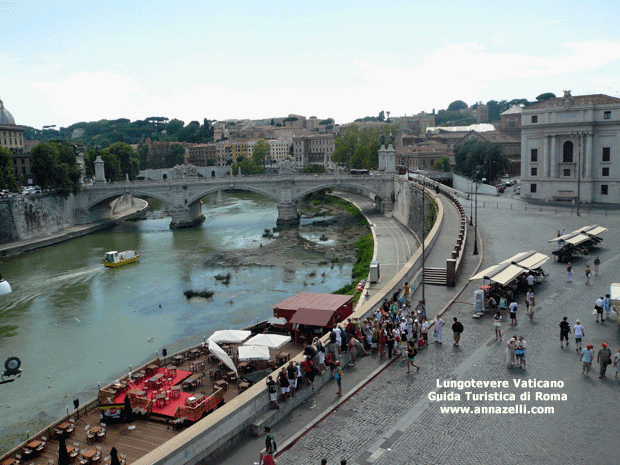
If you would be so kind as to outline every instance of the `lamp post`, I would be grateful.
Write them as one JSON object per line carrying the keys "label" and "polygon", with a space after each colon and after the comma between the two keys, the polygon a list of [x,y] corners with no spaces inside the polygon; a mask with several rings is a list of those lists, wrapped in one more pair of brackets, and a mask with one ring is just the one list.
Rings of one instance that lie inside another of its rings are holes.
{"label": "lamp post", "polygon": [[424,184],[421,188],[422,196],[422,239],[421,237],[422,243],[422,302],[425,306],[425,195]]}
{"label": "lamp post", "polygon": [[473,202],[471,196],[471,192],[469,197],[470,203],[470,220],[469,225],[472,226],[473,226]]}
{"label": "lamp post", "polygon": [[[475,215],[474,236],[474,246],[473,255],[478,255],[477,236],[477,201],[478,185],[478,181],[476,178],[475,197]],[[482,178],[481,181],[484,182],[486,181],[486,178]]]}

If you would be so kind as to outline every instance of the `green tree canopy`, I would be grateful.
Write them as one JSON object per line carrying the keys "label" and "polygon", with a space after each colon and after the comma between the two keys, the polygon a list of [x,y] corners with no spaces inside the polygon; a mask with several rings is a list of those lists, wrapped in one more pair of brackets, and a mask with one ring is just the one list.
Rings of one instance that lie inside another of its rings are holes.
{"label": "green tree canopy", "polygon": [[120,179],[116,180],[121,180],[125,178],[126,173],[132,181],[139,172],[140,162],[138,156],[131,146],[125,143],[119,142],[112,145],[106,150],[118,160],[119,164]]}
{"label": "green tree canopy", "polygon": [[13,155],[11,151],[3,147],[0,147],[0,189],[4,189],[12,191],[17,191],[19,188],[18,182],[17,182],[12,164],[12,159]]}
{"label": "green tree canopy", "polygon": [[468,108],[468,106],[464,101],[460,100],[455,100],[457,101],[454,101],[448,106],[447,111],[451,111],[452,112],[463,110]]}
{"label": "green tree canopy", "polygon": [[538,95],[536,98],[537,101],[540,102],[548,100],[552,98],[556,98],[556,95],[553,93],[549,92]]}
{"label": "green tree canopy", "polygon": [[357,125],[354,124],[344,129],[340,137],[335,140],[335,150],[332,156],[332,160],[337,163],[343,164],[350,168],[359,169],[376,169],[378,165],[378,153],[381,143],[381,135],[389,137],[391,130],[397,129],[387,124],[381,128],[366,128],[362,129]]}
{"label": "green tree canopy", "polygon": [[231,168],[233,175],[238,175],[240,168],[242,175],[258,175],[263,173],[264,169],[262,166],[257,165],[253,159],[248,158],[244,158],[237,162],[233,164]]}
{"label": "green tree canopy", "polygon": [[164,168],[171,168],[177,165],[184,164],[185,160],[185,149],[182,144],[176,143],[171,143],[167,152],[164,156]]}
{"label": "green tree canopy", "polygon": [[270,156],[270,146],[266,140],[261,139],[254,145],[253,150],[252,159],[256,165],[264,167],[267,161]]}
{"label": "green tree canopy", "polygon": [[435,171],[450,172],[451,170],[451,162],[449,157],[448,156],[444,156],[435,162],[433,167]]}
{"label": "green tree canopy", "polygon": [[80,172],[76,160],[76,155],[72,147],[65,143],[59,142],[41,142],[31,150],[31,169],[37,183],[43,188],[57,189],[63,196],[67,197],[72,193],[77,193],[80,188]]}
{"label": "green tree canopy", "polygon": [[299,173],[312,174],[321,174],[326,173],[326,169],[325,166],[317,164],[309,164],[299,171],[301,172]]}
{"label": "green tree canopy", "polygon": [[478,180],[485,178],[491,183],[498,179],[505,171],[507,167],[507,159],[501,152],[501,147],[497,144],[486,141],[473,139],[455,146],[454,152],[456,171],[460,173]]}

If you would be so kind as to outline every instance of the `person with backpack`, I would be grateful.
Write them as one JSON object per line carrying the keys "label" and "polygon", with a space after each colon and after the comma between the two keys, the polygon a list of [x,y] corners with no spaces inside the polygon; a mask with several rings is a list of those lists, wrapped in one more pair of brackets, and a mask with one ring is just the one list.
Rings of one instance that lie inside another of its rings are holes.
{"label": "person with backpack", "polygon": [[[262,433],[266,434],[265,443],[265,452],[261,451],[259,457],[259,464],[266,464],[265,460],[266,456],[273,456],[277,450],[277,446],[274,437],[270,432],[270,427],[265,426]],[[273,459],[272,459],[270,463],[273,463]]]}
{"label": "person with backpack", "polygon": [[462,324],[458,321],[457,317],[453,317],[454,322],[452,328],[454,335],[454,342],[455,340],[453,347],[459,347],[460,338],[461,334],[462,333],[464,328]]}
{"label": "person with backpack", "polygon": [[560,329],[560,336],[561,348],[565,347],[564,346],[563,343],[565,339],[567,348],[569,345],[569,335],[571,331],[570,325],[567,320],[569,318],[566,316],[564,316],[562,321],[559,323]]}
{"label": "person with backpack", "polygon": [[341,396],[342,394],[342,381],[343,371],[340,365],[340,361],[337,361],[335,371],[334,378],[336,381],[338,386],[338,390],[336,394],[337,396]]}
{"label": "person with backpack", "polygon": [[304,375],[308,384],[310,384],[312,388],[312,391],[314,391],[314,381],[317,370],[310,357],[306,357],[306,358],[302,363],[301,361],[304,371]]}

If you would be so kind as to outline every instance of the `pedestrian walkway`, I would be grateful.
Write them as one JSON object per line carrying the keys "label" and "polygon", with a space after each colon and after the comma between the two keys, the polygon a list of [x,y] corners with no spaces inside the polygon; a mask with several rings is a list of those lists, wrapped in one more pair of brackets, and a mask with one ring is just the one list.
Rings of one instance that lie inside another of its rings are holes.
{"label": "pedestrian walkway", "polygon": [[[335,381],[327,384],[285,418],[272,427],[272,432],[276,438],[280,452],[291,445],[290,450],[278,457],[278,463],[303,464],[320,463],[321,457],[314,456],[324,450],[323,446],[314,450],[312,445],[305,446],[304,438],[306,434],[326,434],[322,429],[322,420],[339,416],[343,405],[349,405],[348,399],[355,394],[361,394],[370,381],[375,379],[384,387],[384,371],[393,365],[400,366],[404,361],[399,357],[387,362],[380,360],[376,353],[367,357],[360,357],[355,367],[344,367],[343,386],[343,396],[339,398],[334,395],[337,389]],[[440,196],[445,209],[444,222],[437,241],[427,257],[429,263],[439,263],[449,257],[456,241],[460,224],[460,217],[456,208],[445,205],[451,202],[446,197]],[[251,464],[258,461],[258,453],[264,445],[264,437],[246,437],[242,443],[234,445],[234,449],[220,458],[219,463],[224,465]],[[456,289],[443,286],[427,286],[427,308],[432,309],[429,314],[433,315],[445,307],[463,284],[467,282],[466,278],[459,278]],[[381,234],[377,236],[378,257],[388,263],[395,260],[394,236],[390,234]],[[348,196],[365,214],[369,214],[370,223],[375,224],[377,218],[390,222],[393,228],[405,229],[414,241],[413,234],[395,219],[386,217],[369,208],[361,197],[355,198]],[[341,440],[333,442],[330,435],[319,440],[335,452],[346,454],[351,446],[350,441]],[[396,267],[391,277],[387,268],[382,278],[387,282],[396,274]],[[348,436],[349,426],[344,423],[342,432],[344,436]],[[377,413],[381,418],[389,420],[390,416],[383,413]],[[418,298],[420,288],[413,293],[413,298]],[[334,458],[327,463],[337,463]],[[408,258],[415,252],[414,248]]]}

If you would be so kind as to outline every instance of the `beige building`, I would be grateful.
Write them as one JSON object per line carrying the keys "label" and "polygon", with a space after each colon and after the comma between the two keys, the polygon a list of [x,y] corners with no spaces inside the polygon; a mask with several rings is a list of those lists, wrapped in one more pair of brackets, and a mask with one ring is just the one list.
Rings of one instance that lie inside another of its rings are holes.
{"label": "beige building", "polygon": [[13,165],[18,182],[22,184],[27,184],[31,183],[30,168],[30,155],[25,153],[24,146],[24,137],[23,139],[24,128],[15,124],[15,121],[12,115],[4,106],[2,100],[0,100],[0,146],[10,150],[13,154]]}
{"label": "beige building", "polygon": [[619,204],[620,197],[620,99],[602,94],[574,96],[566,90],[563,97],[550,99],[524,108],[521,115],[521,195],[525,198],[545,200],[561,200]]}
{"label": "beige building", "polygon": [[269,140],[268,143],[270,147],[270,151],[269,158],[276,163],[282,161],[286,160],[291,159],[290,149],[290,145],[286,141],[282,140]]}
{"label": "beige building", "polygon": [[293,139],[293,155],[296,166],[304,167],[310,164],[317,164],[326,165],[331,163],[331,157],[335,149],[335,134],[304,134],[302,135],[295,135]]}

